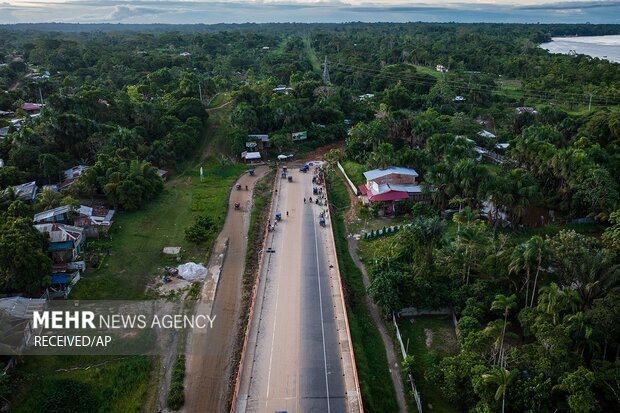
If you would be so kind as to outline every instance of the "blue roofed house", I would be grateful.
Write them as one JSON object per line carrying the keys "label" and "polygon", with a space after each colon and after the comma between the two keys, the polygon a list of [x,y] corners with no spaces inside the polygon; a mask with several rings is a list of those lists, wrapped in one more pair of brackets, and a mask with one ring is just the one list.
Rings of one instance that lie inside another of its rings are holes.
{"label": "blue roofed house", "polygon": [[57,223],[49,223],[45,224],[38,224],[34,226],[40,233],[48,235],[49,243],[47,251],[53,262],[52,277],[52,281],[47,291],[48,298],[67,297],[73,285],[80,279],[81,273],[85,268],[85,263],[79,259],[83,250],[85,238],[83,228]]}

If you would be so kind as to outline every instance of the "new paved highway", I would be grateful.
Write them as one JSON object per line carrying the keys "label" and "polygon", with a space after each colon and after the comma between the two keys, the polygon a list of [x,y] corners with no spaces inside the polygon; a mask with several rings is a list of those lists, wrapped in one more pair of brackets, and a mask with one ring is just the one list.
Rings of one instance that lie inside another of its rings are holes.
{"label": "new paved highway", "polygon": [[343,361],[342,344],[343,324],[337,271],[332,262],[335,256],[329,228],[319,226],[319,215],[325,207],[304,202],[304,198],[315,197],[312,192],[313,169],[306,174],[289,167],[293,182],[278,178],[278,192],[272,210],[272,224],[276,212],[281,212],[283,219],[268,236],[267,247],[272,249],[265,256],[256,302],[254,317],[251,325],[245,363],[243,368],[236,406],[236,412],[309,412],[334,413],[351,411],[347,399],[358,392],[354,389],[347,394],[344,371],[351,371],[351,363],[345,368],[349,355]]}

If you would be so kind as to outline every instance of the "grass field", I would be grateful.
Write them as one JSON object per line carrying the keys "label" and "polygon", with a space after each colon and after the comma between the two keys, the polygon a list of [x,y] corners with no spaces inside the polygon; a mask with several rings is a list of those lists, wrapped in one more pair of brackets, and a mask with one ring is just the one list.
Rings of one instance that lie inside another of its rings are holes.
{"label": "grass field", "polygon": [[[401,318],[398,323],[405,347],[408,343],[407,353],[414,355],[414,378],[420,394],[424,411],[431,411],[435,413],[453,413],[457,411],[441,394],[440,390],[428,384],[424,377],[425,370],[432,365],[433,352],[442,357],[458,354],[459,348],[452,322],[449,316],[419,316],[414,318]],[[411,411],[415,411],[414,405]],[[411,387],[406,383],[407,388]]]}
{"label": "grass field", "polygon": [[[143,299],[153,296],[147,292],[147,286],[155,284],[161,274],[160,266],[177,263],[161,255],[164,246],[182,246],[182,261],[207,262],[212,245],[194,246],[184,239],[185,228],[191,224],[197,215],[209,215],[220,229],[225,217],[230,189],[237,178],[247,167],[222,160],[204,157],[215,142],[225,142],[226,128],[221,126],[227,120],[231,105],[211,112],[205,141],[194,159],[179,166],[179,173],[166,183],[163,193],[138,212],[118,212],[109,238],[89,242],[86,250],[104,257],[97,268],[90,268],[71,293],[71,299]],[[155,411],[159,366],[158,358],[146,357],[49,356],[45,357],[28,357],[10,373],[15,384],[12,402],[16,412],[123,412]],[[221,94],[214,103],[218,106],[227,102],[231,98]],[[200,177],[200,166],[205,175]]]}
{"label": "grass field", "polygon": [[498,79],[494,81],[496,82],[497,88],[495,91],[496,94],[500,95],[517,100],[517,101],[523,98],[523,86],[521,80],[507,79]]}
{"label": "grass field", "polygon": [[142,210],[134,212],[122,212],[117,215],[110,238],[90,242],[87,248],[109,248],[109,256],[105,257],[99,269],[90,269],[77,285],[72,294],[71,299],[144,299],[146,287],[154,281],[159,274],[158,268],[174,262],[162,255],[162,249],[167,246],[182,246],[183,262],[191,261],[206,262],[210,251],[209,247],[192,245],[184,239],[184,231],[198,215],[209,215],[219,228],[223,223],[227,209],[229,191],[237,177],[245,170],[247,166],[222,163],[218,160],[210,159],[203,163],[204,178],[199,177],[199,167],[191,168],[183,175],[174,178],[166,185],[163,193]]}
{"label": "grass field", "polygon": [[12,379],[16,381],[18,390],[14,396],[13,412],[18,413],[122,412],[126,413],[146,411],[149,407],[145,402],[151,370],[156,362],[147,356],[130,357],[60,356],[48,357],[28,357],[12,374]]}
{"label": "grass field", "polygon": [[443,74],[434,69],[436,68],[426,66],[418,65],[413,65],[419,73],[421,73],[429,75],[434,77],[437,79],[441,78],[442,75]]}
{"label": "grass field", "polygon": [[398,411],[394,387],[389,373],[387,359],[382,340],[371,319],[365,301],[366,292],[362,280],[362,275],[349,254],[346,238],[346,232],[343,219],[343,213],[347,211],[350,205],[350,201],[344,184],[340,178],[334,176],[328,190],[332,213],[332,221],[337,255],[345,293],[350,331],[354,349],[364,408],[365,412],[379,412],[392,413]]}

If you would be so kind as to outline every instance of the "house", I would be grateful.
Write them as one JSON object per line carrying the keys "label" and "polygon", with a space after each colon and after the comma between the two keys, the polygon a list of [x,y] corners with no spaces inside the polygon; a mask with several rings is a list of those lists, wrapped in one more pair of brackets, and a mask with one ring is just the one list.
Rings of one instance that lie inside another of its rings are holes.
{"label": "house", "polygon": [[72,185],[77,178],[86,170],[90,167],[89,166],[83,165],[78,165],[64,171],[64,181],[59,185],[59,189],[64,189]]}
{"label": "house", "polygon": [[9,132],[9,127],[3,127],[1,128],[0,129],[0,139],[3,139],[7,137]]}
{"label": "house", "polygon": [[448,71],[448,69],[444,66],[440,64],[439,64],[437,65],[436,66],[436,71],[442,73],[447,73]]}
{"label": "house", "polygon": [[360,97],[357,98],[361,101],[372,100],[374,98],[374,94],[368,93],[358,96]]}
{"label": "house", "polygon": [[52,223],[69,224],[83,229],[85,237],[92,238],[97,238],[101,235],[106,235],[112,225],[115,211],[102,206],[89,207],[81,205],[78,209],[70,205],[66,205],[34,215],[33,221],[37,224],[47,224]]}
{"label": "house", "polygon": [[[247,136],[248,140],[246,143],[246,147],[251,148],[257,147],[261,149],[264,149],[268,147],[270,139],[268,134],[251,134]],[[256,145],[247,145],[250,144],[253,143]]]}
{"label": "house", "polygon": [[38,224],[34,226],[40,233],[45,234],[49,237],[48,253],[54,264],[62,264],[77,261],[83,249],[83,245],[85,240],[84,229],[79,227],[56,223],[51,223],[47,224]]}
{"label": "house", "polygon": [[480,130],[482,131],[477,132],[477,135],[488,139],[494,139],[497,137],[494,134],[485,130]]}
{"label": "house", "polygon": [[293,91],[293,88],[289,87],[285,85],[278,85],[277,87],[272,89],[274,92],[288,94]]}
{"label": "house", "polygon": [[365,172],[366,183],[358,187],[362,195],[362,200],[365,204],[378,202],[385,203],[385,214],[393,214],[394,208],[396,202],[404,200],[409,200],[415,202],[423,202],[428,200],[428,194],[424,193],[422,188],[417,181],[418,175],[416,171],[412,169],[393,166],[383,169],[377,169]]}
{"label": "house", "polygon": [[183,52],[179,54],[179,55],[183,57],[187,57],[191,56],[191,53],[189,52]]}
{"label": "house", "polygon": [[270,48],[269,46],[263,46],[262,49],[263,51],[267,51],[271,49]]}
{"label": "house", "polygon": [[35,181],[22,184],[12,187],[15,194],[16,198],[26,203],[31,205],[35,203],[38,188]]}
{"label": "house", "polygon": [[453,98],[453,102],[456,103],[462,103],[466,101],[465,97],[458,95]]}
{"label": "house", "polygon": [[248,152],[246,151],[241,154],[242,159],[244,159],[247,163],[252,162],[256,162],[261,160],[261,156],[260,152]]}
{"label": "house", "polygon": [[13,116],[14,114],[14,112],[8,111],[0,110],[0,117],[4,117]]}
{"label": "house", "polygon": [[32,103],[25,103],[21,105],[21,109],[25,111],[30,113],[34,113],[40,111],[44,106],[44,104]]}
{"label": "house", "polygon": [[169,171],[163,169],[159,169],[159,167],[156,172],[161,179],[162,177],[162,180],[166,180],[168,176],[169,172]]}
{"label": "house", "polygon": [[61,298],[67,298],[74,284],[78,282],[81,277],[81,273],[85,270],[86,266],[84,261],[77,261],[83,249],[85,239],[84,234],[84,229],[78,227],[56,223],[34,225],[40,233],[45,234],[49,237],[49,243],[47,251],[53,262],[52,267],[51,282],[49,286],[46,290],[46,295],[48,299]]}
{"label": "house", "polygon": [[517,114],[529,113],[536,114],[538,113],[536,109],[532,107],[517,107],[515,110]]}
{"label": "house", "polygon": [[4,167],[4,163],[5,164],[3,159],[0,158],[0,168]]}

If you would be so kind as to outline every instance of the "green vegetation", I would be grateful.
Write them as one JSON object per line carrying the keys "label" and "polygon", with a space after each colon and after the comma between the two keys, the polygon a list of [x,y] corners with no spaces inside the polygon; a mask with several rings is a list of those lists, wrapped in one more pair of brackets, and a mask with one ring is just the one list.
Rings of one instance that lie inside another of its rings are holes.
{"label": "green vegetation", "polygon": [[93,269],[76,286],[71,298],[80,299],[140,299],[145,297],[145,289],[158,277],[157,268],[170,263],[162,254],[162,249],[167,246],[181,246],[184,259],[204,262],[208,259],[211,247],[198,246],[185,240],[185,231],[193,222],[196,216],[206,216],[214,223],[216,228],[212,233],[217,233],[223,224],[228,206],[228,195],[234,182],[246,167],[210,159],[202,165],[204,175],[201,180],[198,167],[191,168],[185,175],[173,178],[165,187],[161,195],[140,211],[120,213],[112,229],[109,241],[106,239],[90,242],[88,250],[101,251],[103,258],[98,269]]}
{"label": "green vegetation", "polygon": [[173,410],[178,410],[184,405],[184,385],[186,362],[185,355],[178,355],[173,367],[170,385],[167,398],[167,407]]}
{"label": "green vegetation", "polygon": [[365,166],[361,164],[351,161],[345,161],[341,163],[349,178],[353,183],[357,186],[361,185],[365,183],[365,179],[362,173],[367,170]]}
{"label": "green vegetation", "polygon": [[351,206],[346,189],[340,178],[334,177],[330,181],[328,189],[336,249],[346,300],[349,323],[365,412],[392,412],[397,411],[395,392],[389,373],[386,355],[381,338],[372,321],[365,302],[365,290],[362,279],[362,274],[353,261],[348,251],[343,214]]}
{"label": "green vegetation", "polygon": [[[184,259],[204,262],[226,213],[227,194],[235,178],[245,169],[219,157],[236,158],[248,148],[248,134],[270,134],[269,148],[259,148],[265,158],[288,152],[299,156],[324,145],[345,146],[331,158],[340,159],[356,184],[363,183],[362,170],[396,165],[415,169],[434,210],[420,215],[411,209],[411,202],[397,202],[395,211],[414,225],[395,234],[359,244],[372,282],[367,292],[347,252],[343,215],[350,202],[339,179],[331,184],[334,227],[346,290],[364,400],[369,411],[396,411],[381,341],[368,316],[365,302],[367,293],[387,312],[406,306],[453,308],[459,319],[461,352],[418,363],[427,393],[437,391],[459,411],[618,411],[618,311],[620,182],[620,72],[617,64],[583,56],[551,55],[537,46],[555,35],[619,34],[618,25],[352,24],[335,25],[249,25],[153,29],[125,33],[111,27],[96,33],[26,31],[0,27],[0,54],[7,62],[0,69],[0,110],[14,112],[20,126],[7,115],[0,116],[0,128],[8,127],[7,137],[0,140],[0,251],[0,293],[24,292],[37,298],[49,284],[50,272],[45,243],[33,232],[31,214],[65,204],[103,205],[118,210],[110,236],[88,242],[83,255],[90,268],[72,293],[73,299],[149,298],[160,266],[174,263],[160,254],[163,246],[182,246]],[[39,364],[43,375],[22,382],[15,399],[31,405],[46,393],[52,401],[63,386],[81,395],[62,407],[89,410],[98,402],[108,411],[132,411],[145,396],[146,378],[136,373],[134,388],[109,390],[114,366],[140,362],[138,357],[81,372],[50,367],[69,358],[39,358],[15,369],[15,377]],[[64,181],[64,170],[80,164],[91,166],[66,190],[41,190],[35,206],[12,186],[34,180],[39,187]],[[361,209],[358,225],[384,226],[389,218],[374,219],[385,204]],[[248,258],[257,255],[261,217],[253,211]],[[22,103],[44,101],[40,116],[30,117]],[[323,57],[328,56],[331,84],[325,84],[320,74]],[[306,142],[292,142],[291,132],[309,131]],[[184,236],[198,216],[207,224],[190,231],[191,243]],[[172,173],[169,183],[163,186],[158,167]],[[437,63],[450,68],[446,74],[435,72]],[[79,382],[66,382],[64,376],[81,375]],[[496,135],[479,134],[482,128]]]}
{"label": "green vegetation", "polygon": [[153,361],[150,357],[126,357],[122,358],[79,356],[58,356],[54,357],[29,357],[12,376],[16,380],[21,384],[19,393],[13,395],[15,413],[44,413],[55,412],[59,413],[74,412],[140,412],[150,408],[144,404]]}
{"label": "green vegetation", "polygon": [[426,379],[425,374],[441,358],[458,354],[459,348],[452,322],[449,316],[420,316],[413,318],[402,318],[397,321],[404,344],[408,346],[408,355],[413,355],[413,375],[417,388],[421,395],[423,406],[432,405],[432,411],[440,413],[451,413],[457,411],[456,407],[445,398],[440,390]]}

